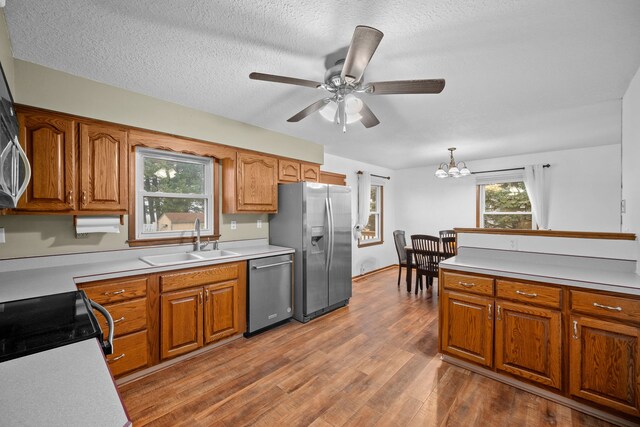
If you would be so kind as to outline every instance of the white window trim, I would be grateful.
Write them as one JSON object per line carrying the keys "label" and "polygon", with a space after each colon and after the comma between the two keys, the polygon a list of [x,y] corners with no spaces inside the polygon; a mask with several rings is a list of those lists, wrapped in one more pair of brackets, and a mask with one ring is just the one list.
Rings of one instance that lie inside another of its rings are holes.
{"label": "white window trim", "polygon": [[[136,213],[135,224],[136,230],[135,235],[137,240],[168,238],[191,237],[195,236],[195,231],[189,230],[170,232],[144,232],[144,210],[143,201],[145,196],[183,198],[206,199],[205,208],[205,221],[206,227],[201,228],[201,235],[213,235],[213,225],[214,221],[213,202],[214,193],[213,188],[213,159],[208,157],[177,153],[161,150],[142,148],[136,148],[135,204],[136,208]],[[144,189],[144,158],[148,156],[159,159],[172,160],[178,160],[184,162],[199,164],[204,165],[204,193],[200,194],[167,193],[159,192],[146,192]]]}
{"label": "white window trim", "polygon": [[377,210],[375,211],[371,211],[370,216],[375,214],[376,218],[376,228],[378,236],[375,238],[369,239],[365,239],[359,238],[359,245],[367,245],[375,243],[379,243],[383,241],[382,237],[381,228],[381,219],[382,213],[380,209],[382,205],[381,200],[382,191],[383,184],[376,182],[374,183],[372,178],[371,188],[376,188],[377,204],[376,202]]}
{"label": "white window trim", "polygon": [[532,211],[501,212],[485,212],[485,186],[495,184],[510,182],[524,182],[524,180],[522,179],[509,180],[511,181],[503,180],[499,180],[495,182],[485,182],[478,184],[480,188],[480,192],[479,197],[480,197],[479,216],[479,227],[484,229],[484,218],[485,214],[494,215],[510,215],[514,214],[525,215],[532,215],[532,229],[536,229],[536,225],[535,218]]}

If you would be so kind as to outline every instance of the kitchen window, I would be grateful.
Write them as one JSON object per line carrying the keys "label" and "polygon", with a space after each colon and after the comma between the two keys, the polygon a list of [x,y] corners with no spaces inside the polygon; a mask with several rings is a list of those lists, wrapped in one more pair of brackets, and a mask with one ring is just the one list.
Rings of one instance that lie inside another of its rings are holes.
{"label": "kitchen window", "polygon": [[370,192],[370,212],[368,221],[362,232],[358,242],[359,247],[379,244],[383,244],[383,197],[384,189],[383,185],[372,184]]}
{"label": "kitchen window", "polygon": [[214,219],[213,158],[142,148],[136,148],[136,198],[135,215],[136,239],[181,238],[194,236],[196,218],[200,221],[202,235],[214,235]]}
{"label": "kitchen window", "polygon": [[528,195],[523,181],[512,181],[478,185],[477,196],[477,226],[483,228],[516,229],[532,229],[534,225],[530,199]]}

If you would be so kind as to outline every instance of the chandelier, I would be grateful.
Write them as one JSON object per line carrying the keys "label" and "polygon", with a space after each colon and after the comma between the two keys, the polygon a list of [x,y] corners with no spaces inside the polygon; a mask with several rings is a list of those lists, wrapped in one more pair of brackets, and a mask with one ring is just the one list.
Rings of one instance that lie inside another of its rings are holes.
{"label": "chandelier", "polygon": [[453,147],[448,149],[450,152],[450,159],[449,164],[444,163],[444,162],[439,165],[438,169],[435,173],[436,178],[447,178],[449,177],[458,178],[462,176],[467,176],[471,174],[471,171],[467,167],[465,163],[463,162],[456,163],[452,153],[457,149]]}

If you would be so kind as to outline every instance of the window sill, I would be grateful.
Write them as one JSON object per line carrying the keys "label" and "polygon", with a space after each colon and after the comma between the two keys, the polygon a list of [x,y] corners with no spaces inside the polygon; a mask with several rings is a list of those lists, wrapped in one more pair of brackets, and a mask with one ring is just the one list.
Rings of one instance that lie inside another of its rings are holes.
{"label": "window sill", "polygon": [[[176,237],[172,238],[164,238],[142,239],[137,240],[133,239],[128,240],[127,242],[130,247],[135,247],[154,246],[176,244],[191,243],[195,243],[195,237],[181,237],[177,238]],[[207,236],[201,236],[202,241],[211,240],[218,240],[221,235],[205,235]]]}
{"label": "window sill", "polygon": [[380,245],[384,243],[384,240],[375,240],[377,241],[369,242],[358,242],[358,246],[359,248],[373,246]]}

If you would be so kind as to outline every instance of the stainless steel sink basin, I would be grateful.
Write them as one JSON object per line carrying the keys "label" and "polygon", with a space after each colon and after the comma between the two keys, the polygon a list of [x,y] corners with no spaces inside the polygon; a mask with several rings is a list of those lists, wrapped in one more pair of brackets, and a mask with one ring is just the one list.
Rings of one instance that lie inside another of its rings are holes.
{"label": "stainless steel sink basin", "polygon": [[210,251],[201,251],[195,252],[166,254],[162,255],[157,255],[142,257],[140,259],[150,265],[157,266],[179,264],[230,257],[239,255],[237,253],[225,250],[212,250]]}

